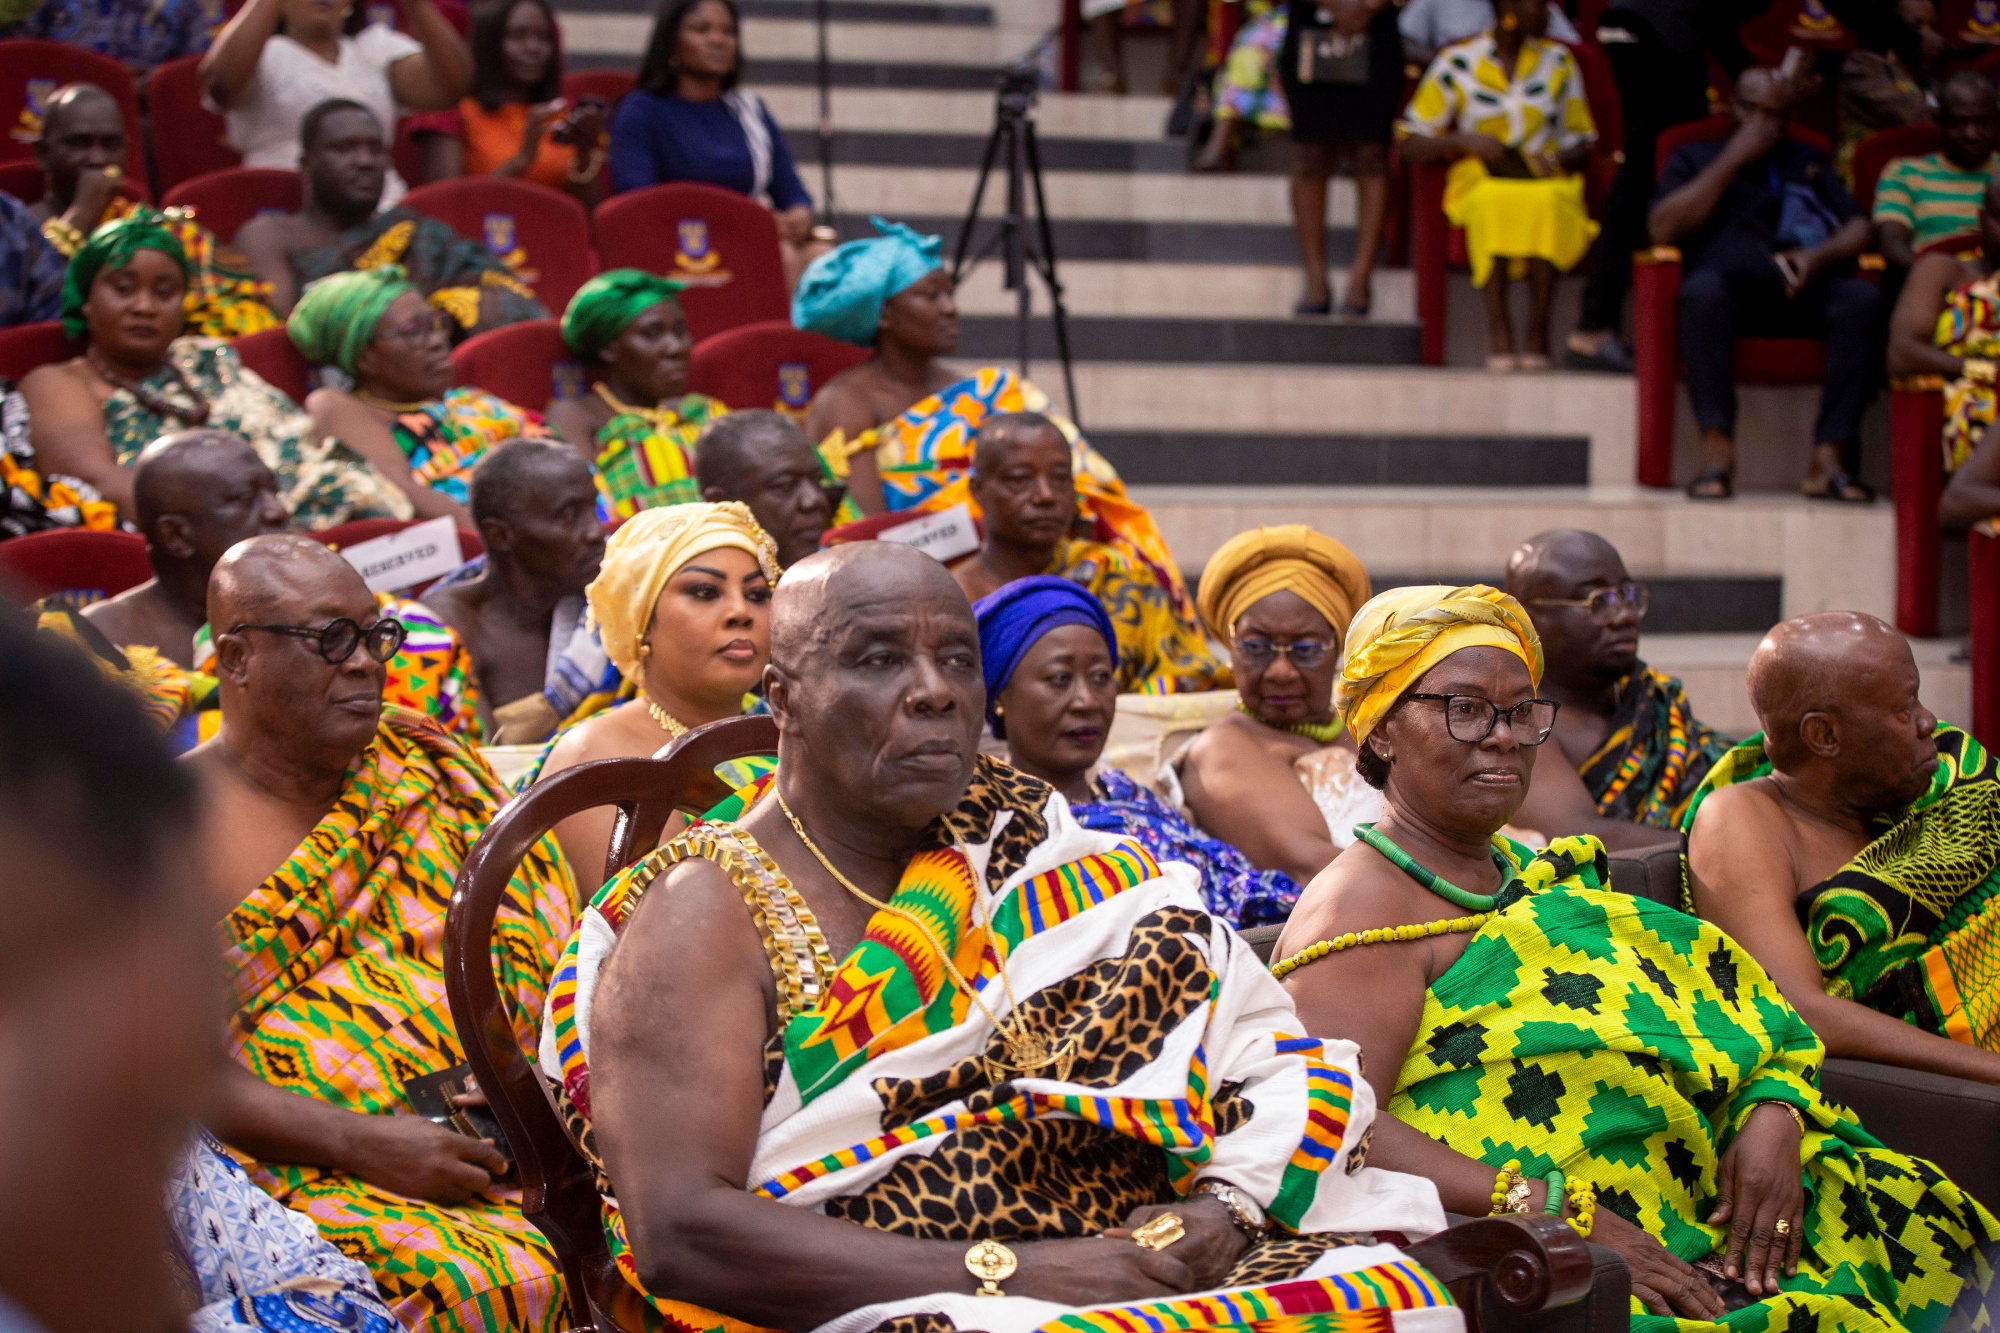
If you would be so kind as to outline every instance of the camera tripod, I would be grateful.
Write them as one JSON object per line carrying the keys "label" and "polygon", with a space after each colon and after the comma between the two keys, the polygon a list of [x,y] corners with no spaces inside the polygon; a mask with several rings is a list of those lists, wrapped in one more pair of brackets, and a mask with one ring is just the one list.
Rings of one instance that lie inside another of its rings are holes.
{"label": "camera tripod", "polygon": [[[1005,289],[1016,293],[1016,331],[1021,375],[1028,376],[1031,346],[1032,294],[1028,279],[1030,266],[1048,290],[1070,420],[1080,420],[1068,334],[1066,313],[1045,196],[1033,108],[1038,94],[1039,72],[1019,67],[1003,70],[999,84],[995,125],[988,140],[971,203],[957,240],[951,272],[955,285],[982,260],[998,250],[1002,259]],[[968,257],[988,182],[1003,153],[1007,175],[1006,204],[997,229]],[[1032,181],[1034,216],[1031,231],[1028,214],[1028,188]]]}

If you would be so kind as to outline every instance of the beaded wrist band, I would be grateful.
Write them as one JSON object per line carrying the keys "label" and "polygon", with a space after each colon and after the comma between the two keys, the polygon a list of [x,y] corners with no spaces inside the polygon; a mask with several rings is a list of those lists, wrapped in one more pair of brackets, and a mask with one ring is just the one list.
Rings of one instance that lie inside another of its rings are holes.
{"label": "beaded wrist band", "polygon": [[1528,1179],[1521,1173],[1519,1160],[1510,1160],[1496,1175],[1492,1196],[1492,1209],[1489,1215],[1496,1216],[1512,1214],[1525,1214],[1528,1210],[1528,1198],[1530,1191]]}

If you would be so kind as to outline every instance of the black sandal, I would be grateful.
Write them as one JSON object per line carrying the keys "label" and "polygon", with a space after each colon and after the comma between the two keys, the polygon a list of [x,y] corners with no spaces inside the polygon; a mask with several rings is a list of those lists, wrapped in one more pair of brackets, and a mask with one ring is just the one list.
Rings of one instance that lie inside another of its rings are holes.
{"label": "black sandal", "polygon": [[1733,498],[1733,468],[1716,467],[1704,470],[1686,485],[1685,494],[1692,500],[1727,500]]}
{"label": "black sandal", "polygon": [[1801,488],[1802,494],[1809,500],[1854,504],[1872,504],[1877,497],[1872,488],[1840,469],[1835,469],[1827,474],[1823,489],[1817,491]]}

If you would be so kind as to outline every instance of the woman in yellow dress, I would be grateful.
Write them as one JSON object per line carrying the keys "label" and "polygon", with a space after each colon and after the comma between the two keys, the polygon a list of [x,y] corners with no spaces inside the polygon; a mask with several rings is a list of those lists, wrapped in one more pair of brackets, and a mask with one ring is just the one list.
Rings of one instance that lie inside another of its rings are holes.
{"label": "woman in yellow dress", "polygon": [[[1431,62],[1398,127],[1400,153],[1410,164],[1452,164],[1443,201],[1446,217],[1465,231],[1474,285],[1484,289],[1489,326],[1489,370],[1549,369],[1549,317],[1556,273],[1579,264],[1599,229],[1585,208],[1583,177],[1596,135],[1579,68],[1568,48],[1547,38],[1548,0],[1497,0],[1494,28],[1443,48]],[[1524,333],[1525,351],[1517,355],[1507,303],[1508,278],[1526,273],[1533,309]]]}

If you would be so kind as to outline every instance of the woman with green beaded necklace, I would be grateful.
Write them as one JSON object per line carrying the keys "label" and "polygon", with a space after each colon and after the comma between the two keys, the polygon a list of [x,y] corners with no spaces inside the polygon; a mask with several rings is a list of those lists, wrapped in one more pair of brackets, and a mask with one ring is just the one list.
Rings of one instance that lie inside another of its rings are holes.
{"label": "woman with green beaded necklace", "polygon": [[1229,647],[1239,700],[1237,711],[1210,726],[1170,763],[1190,817],[1205,833],[1239,848],[1258,870],[1282,872],[1303,886],[1354,841],[1352,826],[1380,814],[1380,796],[1355,773],[1355,749],[1333,712],[1332,692],[1347,624],[1371,592],[1367,571],[1347,547],[1301,524],[1252,529],[1226,542],[1202,569],[1197,605],[1210,633]]}
{"label": "woman with green beaded necklace", "polygon": [[1558,705],[1537,696],[1543,653],[1529,617],[1512,596],[1478,585],[1395,589],[1360,608],[1349,631],[1336,700],[1369,782],[1385,790],[1384,815],[1302,895],[1278,944],[1274,966],[1310,1035],[1356,1041],[1378,1100],[1369,1164],[1430,1178],[1449,1213],[1548,1213],[1620,1254],[1632,1276],[1634,1333],[1937,1328],[1970,1281],[1989,1282],[2000,1223],[1933,1168],[1886,1151],[1816,1087],[1824,1049],[1763,970],[1720,931],[1677,910],[1611,890],[1606,853],[1594,837],[1558,837],[1540,854],[1498,834],[1519,808]]}

